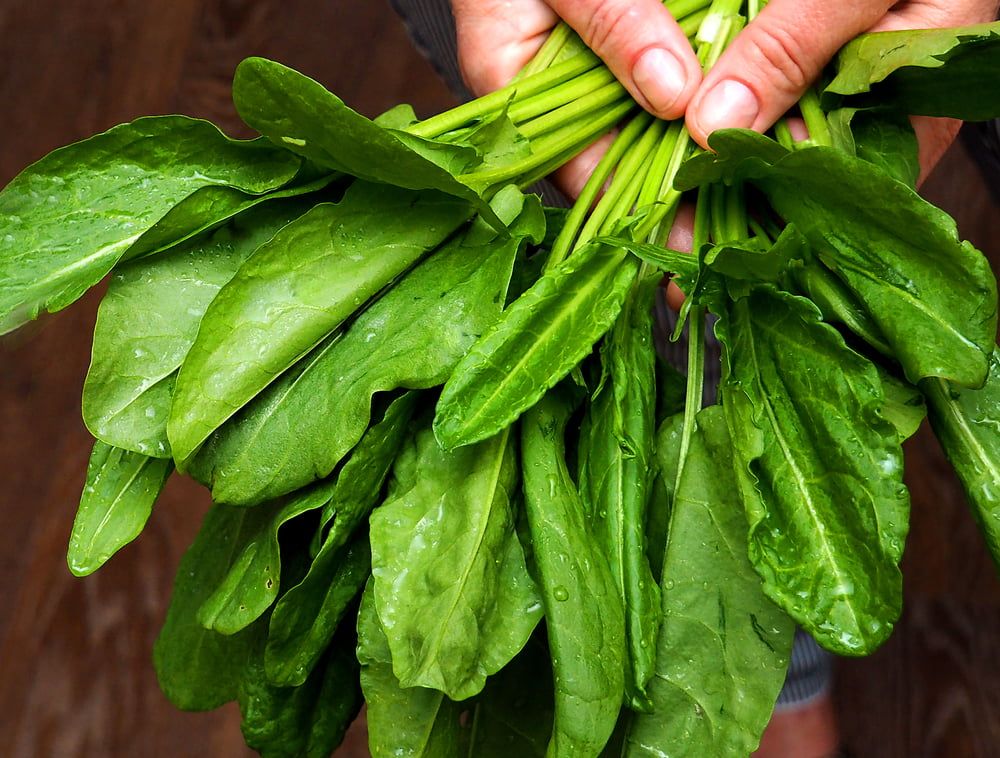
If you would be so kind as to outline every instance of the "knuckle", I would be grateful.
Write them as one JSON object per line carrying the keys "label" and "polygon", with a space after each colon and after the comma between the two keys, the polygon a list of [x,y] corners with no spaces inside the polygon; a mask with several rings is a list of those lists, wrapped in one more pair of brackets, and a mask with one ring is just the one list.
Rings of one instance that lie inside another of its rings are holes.
{"label": "knuckle", "polygon": [[810,59],[809,53],[804,44],[792,30],[782,26],[772,26],[759,28],[756,33],[748,35],[748,42],[753,63],[761,70],[765,71],[767,78],[770,82],[791,94],[799,93],[811,84],[815,74],[807,63]]}
{"label": "knuckle", "polygon": [[603,58],[614,50],[629,12],[629,4],[620,2],[616,0],[601,0],[595,4],[583,30],[583,36],[590,46],[599,56]]}

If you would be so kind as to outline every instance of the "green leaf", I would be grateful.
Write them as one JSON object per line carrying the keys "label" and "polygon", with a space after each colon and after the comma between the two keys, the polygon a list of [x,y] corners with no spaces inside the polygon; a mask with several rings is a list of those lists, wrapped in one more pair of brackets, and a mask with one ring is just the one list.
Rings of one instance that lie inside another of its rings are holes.
{"label": "green leaf", "polygon": [[553,726],[554,708],[552,682],[543,675],[551,668],[548,650],[542,635],[535,635],[513,661],[489,679],[475,706],[470,744],[466,754],[471,758],[544,758]]}
{"label": "green leaf", "polygon": [[627,650],[625,677],[626,696],[635,708],[648,708],[647,685],[654,672],[656,638],[660,622],[659,589],[646,558],[646,518],[655,453],[655,355],[652,346],[652,303],[661,276],[655,273],[637,281],[602,349],[602,361],[606,377],[590,402],[588,433],[581,441],[582,466],[580,491],[592,519],[600,552],[607,557],[624,607]]}
{"label": "green leaf", "polygon": [[374,586],[371,580],[364,593],[358,617],[358,643],[357,658],[361,665],[361,684],[365,699],[370,752],[373,758],[457,758],[463,754],[460,718],[463,709],[437,690],[420,687],[403,688],[394,675],[389,647],[375,608]]}
{"label": "green leaf", "polygon": [[536,198],[526,198],[512,188],[497,195],[495,210],[511,227],[511,236],[504,240],[481,220],[422,262],[358,316],[340,335],[331,337],[212,436],[188,468],[198,480],[211,484],[216,501],[244,504],[258,502],[295,489],[329,473],[359,439],[370,421],[372,395],[402,387],[425,388],[441,384],[479,336],[499,318],[517,252],[526,239],[537,239],[541,232],[542,214]]}
{"label": "green leaf", "polygon": [[810,261],[803,266],[793,269],[792,274],[797,286],[820,310],[826,322],[836,324],[842,324],[876,350],[887,356],[892,356],[892,351],[879,327],[846,285],[819,261]]}
{"label": "green leaf", "polygon": [[197,618],[198,610],[225,577],[241,546],[244,523],[253,516],[254,510],[216,506],[209,511],[195,540],[182,559],[175,578],[171,600],[164,625],[154,646],[153,660],[160,686],[167,698],[177,707],[184,710],[210,710],[236,698],[244,670],[261,645],[267,629],[265,618],[234,635],[226,636],[204,628]]}
{"label": "green leaf", "polygon": [[85,486],[70,538],[67,560],[71,572],[77,576],[86,576],[100,568],[113,554],[136,538],[145,526],[155,502],[173,469],[172,463],[124,450],[96,441],[89,463]]}
{"label": "green leaf", "polygon": [[285,224],[308,210],[308,201],[292,200],[272,203],[246,213],[209,236],[195,239],[163,254],[121,265],[115,272],[99,310],[94,335],[93,355],[83,392],[83,416],[90,432],[105,442],[140,453],[168,459],[171,454],[166,431],[176,373],[196,337],[202,317],[221,287],[229,281],[247,258]]}
{"label": "green leaf", "polygon": [[339,204],[321,204],[284,228],[245,262],[233,279],[222,288],[205,313],[197,337],[183,363],[176,381],[168,434],[174,457],[180,469],[212,432],[347,319],[358,308],[450,235],[471,213],[465,203],[434,193],[417,194],[384,186],[355,183]]}
{"label": "green leaf", "polygon": [[164,252],[185,243],[234,219],[241,214],[268,203],[311,195],[311,200],[304,200],[303,211],[317,202],[316,196],[329,200],[329,193],[320,193],[336,178],[329,174],[313,179],[313,172],[303,169],[290,184],[280,189],[260,195],[251,195],[229,187],[209,186],[198,190],[175,206],[148,231],[141,236],[128,250],[122,259],[122,263]]}
{"label": "green leaf", "polygon": [[393,670],[403,687],[432,687],[459,701],[481,692],[486,679],[507,664],[524,646],[541,616],[541,604],[537,589],[526,568],[524,554],[514,528],[518,474],[514,444],[508,431],[486,441],[451,452],[441,451],[430,429],[422,429],[417,435],[418,477],[413,487],[386,501],[370,518],[375,604],[392,653]]}
{"label": "green leaf", "polygon": [[205,628],[229,635],[240,631],[259,618],[274,602],[278,596],[281,573],[281,554],[278,533],[284,525],[303,514],[322,508],[328,500],[331,486],[329,482],[320,482],[285,499],[250,508],[220,505],[214,507],[247,512],[246,517],[240,521],[239,530],[234,543],[234,552],[228,569],[198,611],[198,620]]}
{"label": "green leaf", "polygon": [[891,109],[903,114],[958,118],[963,120],[982,121],[1000,116],[1000,92],[988,84],[1000,78],[1000,22],[955,28],[894,31],[861,35],[842,48],[836,60],[837,75],[824,91],[824,100],[828,106],[839,100],[839,94],[850,107],[875,107]]}
{"label": "green leaf", "polygon": [[555,720],[548,755],[598,755],[616,726],[624,690],[624,615],[615,579],[603,554],[587,528],[584,509],[566,466],[564,432],[572,408],[552,391],[526,415],[522,423],[522,464],[527,514],[535,558],[541,578],[547,630],[552,653],[555,693]]}
{"label": "green leaf", "polygon": [[867,161],[828,147],[811,147],[787,154],[769,166],[764,162],[763,137],[732,130],[721,130],[712,135],[711,146],[719,153],[715,166],[725,176],[749,177],[763,189],[777,212],[804,234],[812,249],[845,283],[875,321],[911,383],[933,375],[969,387],[982,386],[987,374],[987,358],[994,346],[997,324],[997,288],[987,259],[968,242],[960,242],[954,221],[906,186]]}
{"label": "green leaf", "polygon": [[649,685],[655,712],[633,716],[628,733],[625,756],[663,756],[669,751],[670,756],[747,756],[756,749],[784,681],[794,633],[794,623],[764,595],[759,578],[747,558],[748,525],[737,495],[738,489],[730,463],[733,453],[722,409],[717,406],[701,411],[686,459],[679,490],[673,502],[663,576],[663,621],[657,645],[656,676]]}
{"label": "green leaf", "polygon": [[697,276],[699,267],[698,258],[688,253],[676,251],[654,244],[629,239],[625,237],[604,236],[596,238],[595,242],[617,248],[626,250],[634,255],[642,261],[655,268],[689,277]]}
{"label": "green leaf", "polygon": [[932,427],[945,453],[956,472],[995,562],[1000,566],[1000,357],[995,351],[990,362],[990,373],[986,386],[977,390],[963,389],[939,380],[925,380],[920,386],[927,399]]}
{"label": "green leaf", "polygon": [[359,594],[371,572],[371,557],[367,533],[342,550],[323,549],[314,560],[305,579],[280,598],[271,616],[264,662],[268,683],[282,687],[302,685],[311,674],[354,598]]}
{"label": "green leaf", "polygon": [[879,374],[885,398],[881,413],[883,417],[895,427],[900,443],[915,435],[927,414],[924,397],[920,390],[906,382],[898,379],[886,370],[879,367]]}
{"label": "green leaf", "polygon": [[248,746],[255,750],[264,758],[327,758],[342,741],[347,729],[361,707],[362,699],[358,681],[358,665],[354,652],[354,633],[337,636],[321,664],[301,687],[274,687],[267,680],[262,659],[257,657],[245,671],[240,688],[239,699],[242,717],[241,730]]}
{"label": "green leaf", "polygon": [[765,592],[823,645],[839,654],[862,655],[872,652],[887,638],[900,612],[902,587],[899,567],[908,521],[908,494],[902,483],[902,454],[896,429],[883,418],[884,394],[877,370],[871,363],[847,348],[838,332],[820,321],[820,313],[807,301],[763,286],[735,303],[716,328],[727,349],[727,374],[720,390],[735,453],[734,466],[750,528],[749,557],[763,580]]}
{"label": "green leaf", "polygon": [[36,318],[42,310],[54,312],[66,307],[102,279],[139,239],[179,203],[204,187],[225,186],[253,194],[262,194],[287,184],[299,168],[300,160],[261,141],[234,141],[208,122],[177,116],[143,118],[50,153],[17,176],[0,194],[0,298],[0,335]]}
{"label": "green leaf", "polygon": [[367,180],[413,190],[437,190],[476,204],[492,223],[498,223],[479,190],[463,183],[455,177],[479,163],[477,151],[469,147],[419,138],[402,131],[383,127],[352,110],[315,80],[270,60],[252,57],[241,62],[236,71],[233,86],[233,100],[242,119],[274,142],[319,164]]}
{"label": "green leaf", "polygon": [[469,350],[443,388],[433,428],[442,445],[449,449],[480,441],[498,433],[539,400],[551,387],[568,374],[612,325],[637,274],[638,262],[621,251],[597,244],[579,250],[542,277],[507,309],[500,321]]}
{"label": "green leaf", "polygon": [[891,114],[862,112],[854,116],[851,125],[857,156],[879,167],[887,174],[915,189],[920,173],[917,138],[910,120],[905,116]]}

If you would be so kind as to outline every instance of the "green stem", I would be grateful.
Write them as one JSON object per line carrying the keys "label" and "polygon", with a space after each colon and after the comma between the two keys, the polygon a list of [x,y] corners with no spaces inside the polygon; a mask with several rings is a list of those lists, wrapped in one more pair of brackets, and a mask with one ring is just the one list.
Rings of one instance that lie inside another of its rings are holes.
{"label": "green stem", "polygon": [[[655,119],[647,128],[641,139],[631,146],[621,161],[608,188],[587,220],[576,241],[574,249],[581,247],[621,218],[628,214],[638,195],[641,185],[635,185],[635,176],[641,172],[641,179],[645,179],[650,157],[665,128],[664,122]],[[630,192],[635,187],[635,193]]]}
{"label": "green stem", "polygon": [[821,106],[819,95],[814,87],[810,87],[803,95],[799,102],[799,107],[809,133],[809,138],[811,143],[824,146],[833,146],[833,141],[826,115]]}
{"label": "green stem", "polygon": [[555,266],[567,257],[578,234],[607,180],[623,155],[639,137],[653,118],[643,110],[634,117],[615,139],[594,170],[574,204],[552,248],[549,259]]}
{"label": "green stem", "polygon": [[629,95],[621,84],[614,80],[589,94],[519,126],[518,131],[529,140],[554,131],[568,124],[581,123],[588,114],[614,104]]}
{"label": "green stem", "polygon": [[581,53],[568,60],[481,97],[411,126],[407,131],[419,137],[433,138],[462,127],[472,121],[500,112],[513,98],[515,102],[548,90],[583,74],[602,64],[593,53]]}
{"label": "green stem", "polygon": [[[688,326],[688,368],[684,415],[674,492],[678,492],[696,423],[695,419],[702,406],[704,386],[705,351],[704,346],[705,312],[704,306],[692,306],[689,311]],[[708,197],[704,187],[699,190],[693,237],[693,250],[696,255],[708,239],[710,222]]]}
{"label": "green stem", "polygon": [[533,182],[547,174],[535,175],[544,167],[549,173],[581,150],[631,112],[636,105],[631,99],[625,99],[594,112],[580,125],[572,123],[532,144],[532,155],[514,163],[463,175],[459,178],[471,186],[494,186],[514,182],[523,185],[529,175]]}
{"label": "green stem", "polygon": [[517,125],[541,115],[546,114],[568,104],[583,98],[597,90],[615,81],[613,74],[607,68],[601,67],[590,71],[562,85],[512,104],[508,111],[509,118]]}
{"label": "green stem", "polygon": [[561,22],[554,28],[531,61],[519,72],[513,81],[516,82],[540,72],[552,66],[568,42],[573,37],[574,32],[565,22]]}

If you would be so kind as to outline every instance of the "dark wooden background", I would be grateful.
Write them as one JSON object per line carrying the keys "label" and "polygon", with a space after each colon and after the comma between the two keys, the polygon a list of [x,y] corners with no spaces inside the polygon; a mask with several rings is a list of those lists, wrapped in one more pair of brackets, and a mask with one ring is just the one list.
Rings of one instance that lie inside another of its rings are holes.
{"label": "dark wooden background", "polygon": [[[208,504],[205,494],[186,480],[173,478],[142,537],[86,581],[73,578],[65,567],[65,549],[91,445],[80,418],[79,397],[88,362],[98,291],[73,307],[0,340],[0,755],[19,758],[105,756],[244,756],[235,707],[207,714],[180,714],[159,693],[150,662],[152,644],[164,614],[174,571]],[[82,4],[53,0],[0,0],[0,185],[49,150],[140,115],[178,112],[213,119],[233,134],[243,134],[228,97],[230,78],[237,61],[250,54],[272,57],[316,77],[361,111],[372,115],[405,100],[427,115],[453,104],[451,96],[409,44],[385,0],[94,0]],[[1000,583],[975,531],[953,477],[926,430],[909,446],[907,463],[915,513],[906,558],[906,612],[893,639],[871,659],[840,664],[837,698],[845,735],[858,757],[1000,756]],[[1000,220],[966,152],[956,147],[930,182],[925,193],[956,216],[963,232],[1000,264]],[[363,755],[364,731],[356,729],[351,755]]]}

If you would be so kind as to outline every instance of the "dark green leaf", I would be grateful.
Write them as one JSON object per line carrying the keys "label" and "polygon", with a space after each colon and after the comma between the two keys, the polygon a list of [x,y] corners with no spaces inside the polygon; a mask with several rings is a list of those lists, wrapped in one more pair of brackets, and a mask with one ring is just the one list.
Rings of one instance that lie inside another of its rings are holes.
{"label": "dark green leaf", "polygon": [[280,228],[309,209],[306,201],[293,200],[271,203],[243,215],[207,238],[199,238],[156,257],[127,263],[117,268],[99,310],[94,335],[93,356],[83,393],[83,419],[93,434],[107,443],[148,455],[170,458],[166,429],[176,373],[196,336],[201,319],[220,288],[232,278],[242,263]]}
{"label": "dark green leaf", "polygon": [[457,758],[463,753],[460,720],[462,708],[439,691],[420,687],[402,688],[394,674],[388,643],[376,612],[373,583],[369,582],[363,596],[358,618],[358,644],[357,657],[361,665],[361,684],[365,698],[370,751],[373,758]]}
{"label": "dark green leaf", "polygon": [[950,117],[966,120],[986,120],[1000,116],[1000,92],[988,84],[1000,79],[1000,22],[965,27],[894,31],[862,35],[845,46],[836,58],[837,75],[823,92],[828,105],[846,95],[845,102],[853,107],[875,107],[891,109],[903,114]]}
{"label": "dark green leaf", "polygon": [[241,547],[244,523],[253,516],[253,510],[215,506],[209,511],[195,540],[182,559],[175,580],[166,620],[155,644],[153,659],[160,686],[167,698],[177,707],[186,710],[210,710],[236,698],[245,669],[262,644],[267,627],[265,619],[230,637],[204,628],[197,618],[198,610],[224,578]]}
{"label": "dark green leaf", "polygon": [[995,351],[990,362],[990,373],[986,386],[976,391],[956,387],[941,380],[926,380],[920,385],[927,398],[932,427],[965,490],[967,498],[995,562],[1000,566],[1000,358]]}
{"label": "dark green leaf", "polygon": [[857,156],[879,167],[887,174],[911,187],[916,187],[920,172],[917,138],[910,120],[905,116],[891,114],[862,112],[855,115],[851,123]]}
{"label": "dark green leaf", "polygon": [[238,66],[233,83],[233,100],[242,119],[274,142],[319,164],[363,179],[413,190],[431,189],[443,192],[476,204],[495,223],[495,218],[478,191],[455,178],[479,162],[479,155],[474,148],[419,138],[402,131],[383,127],[352,110],[316,81],[278,63],[261,58],[247,58]]}
{"label": "dark green leaf", "polygon": [[425,388],[441,384],[479,336],[499,318],[517,252],[526,240],[540,237],[542,219],[538,199],[525,197],[515,190],[500,192],[493,202],[497,213],[511,228],[511,237],[501,238],[481,220],[473,223],[465,235],[457,237],[420,264],[354,320],[341,335],[331,337],[210,438],[189,468],[197,479],[211,484],[216,501],[243,504],[257,502],[295,489],[329,473],[358,440],[369,422],[373,394],[402,387]]}
{"label": "dark green leaf", "polygon": [[86,576],[100,568],[112,555],[139,535],[147,522],[153,506],[173,468],[171,461],[156,459],[110,446],[97,440],[89,462],[85,486],[71,534],[67,559],[70,570],[75,576]]}
{"label": "dark green leaf", "polygon": [[358,680],[358,665],[354,652],[354,633],[340,635],[332,644],[323,661],[301,687],[274,687],[267,681],[261,656],[256,657],[244,672],[239,693],[239,701],[242,718],[241,730],[248,746],[255,750],[264,758],[327,758],[341,742],[348,727],[360,709],[362,701]]}
{"label": "dark green leaf", "polygon": [[271,615],[264,664],[268,683],[282,687],[302,685],[313,670],[353,600],[359,593],[370,575],[371,557],[367,534],[363,534],[349,546],[339,550],[324,548],[313,561],[306,578],[282,596]]}
{"label": "dark green leaf", "polygon": [[702,410],[685,462],[680,488],[673,502],[663,576],[663,621],[657,646],[656,675],[649,686],[655,712],[632,716],[624,756],[653,756],[747,756],[755,750],[785,678],[794,631],[793,622],[764,595],[759,578],[747,558],[747,522],[737,495],[738,489],[730,463],[733,453],[721,407]]}
{"label": "dark green leaf", "polygon": [[456,701],[478,694],[488,677],[503,667],[522,649],[541,616],[541,604],[537,589],[527,570],[522,548],[513,528],[518,476],[514,441],[508,431],[482,443],[451,452],[441,451],[430,429],[422,429],[417,436],[418,476],[414,487],[387,501],[370,516],[375,603],[392,653],[393,670],[403,687],[422,686],[440,690]]}
{"label": "dark green leaf", "polygon": [[260,617],[274,602],[278,595],[281,573],[281,557],[279,534],[282,526],[305,513],[322,508],[328,502],[331,482],[321,482],[287,498],[251,508],[218,505],[214,508],[246,512],[233,544],[234,550],[228,569],[198,611],[198,620],[204,627],[228,635],[238,632]]}
{"label": "dark green leaf", "polygon": [[994,345],[997,323],[997,288],[987,260],[971,244],[959,240],[953,219],[869,162],[826,147],[804,148],[766,166],[763,137],[737,130],[722,130],[714,133],[710,144],[719,153],[714,165],[721,175],[751,178],[765,191],[777,212],[804,234],[813,250],[847,285],[878,326],[911,382],[934,375],[968,387],[982,386],[987,372],[987,358]]}
{"label": "dark green leaf", "polygon": [[233,141],[208,122],[176,116],[142,118],[51,153],[19,174],[0,194],[0,303],[0,335],[36,317],[43,310],[54,312],[69,305],[102,279],[139,239],[179,203],[202,188],[213,186],[231,187],[255,195],[279,188],[295,176],[301,160],[262,141]]}
{"label": "dark green leaf", "polygon": [[600,552],[607,557],[624,607],[627,650],[625,677],[626,695],[634,707],[648,708],[646,686],[654,672],[656,639],[660,620],[659,588],[646,559],[646,517],[655,453],[655,357],[652,345],[652,300],[661,276],[655,273],[638,280],[601,351],[606,378],[591,401],[587,436],[582,438],[581,495],[591,515]]}
{"label": "dark green leaf", "polygon": [[883,418],[884,394],[876,367],[846,347],[839,333],[820,321],[820,314],[809,302],[765,287],[734,303],[728,316],[716,328],[727,349],[728,372],[720,391],[735,451],[734,466],[750,528],[749,557],[764,581],[765,592],[823,645],[843,655],[869,654],[888,637],[901,609],[901,587],[899,566],[908,522],[908,494],[902,483],[902,454],[896,429]]}
{"label": "dark green leaf", "polygon": [[446,238],[471,212],[466,204],[435,192],[418,194],[384,186],[355,183],[339,204],[321,204],[284,228],[245,262],[234,278],[221,289],[204,316],[198,334],[178,374],[167,432],[175,459],[181,468],[212,432],[335,329],[368,300]]}
{"label": "dark green leaf", "polygon": [[[346,608],[370,574],[371,559],[367,532],[355,539],[349,548],[343,547],[380,498],[383,482],[408,430],[417,393],[409,393],[394,401],[386,411],[384,419],[367,431],[335,478],[326,488],[328,494],[314,542],[315,556],[305,577],[300,582],[283,593],[271,614],[265,660],[267,676],[274,685],[299,685],[311,671],[334,633]],[[328,523],[329,531],[323,534]]]}
{"label": "dark green leaf", "polygon": [[621,251],[595,243],[580,250],[542,277],[505,311],[500,321],[477,342],[456,367],[439,400],[433,429],[442,445],[449,449],[486,439],[504,429],[566,375],[589,353],[593,346],[615,321],[638,270],[638,262]]}
{"label": "dark green leaf", "polygon": [[522,423],[522,461],[526,506],[535,558],[541,577],[546,621],[554,671],[555,719],[548,755],[598,755],[616,726],[624,690],[624,615],[615,580],[604,556],[587,528],[584,509],[566,466],[564,432],[571,408],[553,391],[529,411]]}
{"label": "dark green leaf", "polygon": [[654,268],[690,277],[696,277],[699,267],[697,258],[689,253],[676,251],[654,244],[631,240],[625,237],[616,237],[607,236],[596,238],[596,242],[616,248],[627,250],[641,260]]}
{"label": "dark green leaf", "polygon": [[821,263],[817,261],[810,262],[791,271],[797,287],[820,309],[825,322],[844,325],[868,344],[884,355],[891,356],[892,352],[878,326],[848,288]]}
{"label": "dark green leaf", "polygon": [[471,758],[544,758],[552,730],[554,711],[552,681],[545,677],[550,668],[549,652],[542,635],[535,635],[513,661],[487,681],[486,686],[476,703],[471,739],[467,754]]}

